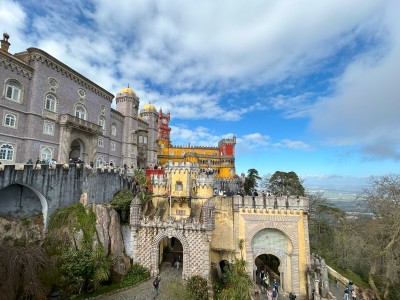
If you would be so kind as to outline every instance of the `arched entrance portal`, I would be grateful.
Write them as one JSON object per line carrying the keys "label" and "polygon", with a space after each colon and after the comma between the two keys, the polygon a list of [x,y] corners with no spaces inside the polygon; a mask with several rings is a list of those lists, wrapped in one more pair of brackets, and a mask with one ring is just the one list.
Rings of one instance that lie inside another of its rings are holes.
{"label": "arched entrance portal", "polygon": [[[170,247],[170,253],[180,255],[179,262],[180,260],[179,268],[182,272],[182,278],[187,280],[191,276],[190,272],[189,249],[189,244],[187,238],[179,231],[168,228],[170,230],[163,231],[157,234],[154,238],[152,242],[151,253],[151,263],[150,268],[151,276],[156,276],[160,271],[160,267],[163,260],[167,261],[172,257],[169,255],[164,255],[164,251],[165,247]],[[171,267],[171,260],[169,260],[169,267]],[[175,266],[176,269],[176,263]]]}
{"label": "arched entrance portal", "polygon": [[84,151],[84,144],[80,139],[76,139],[72,141],[70,148],[69,159],[72,159],[72,161],[75,161],[79,159],[80,157],[83,161],[84,159],[83,155]]}
{"label": "arched entrance portal", "polygon": [[258,256],[257,256],[254,263],[255,263],[257,269],[257,273],[258,275],[256,280],[257,284],[261,284],[262,277],[261,273],[266,275],[264,276],[269,278],[269,287],[273,287],[273,286],[275,280],[279,288],[281,285],[281,278],[280,274],[281,274],[280,268],[281,264],[279,258],[274,255],[270,254],[262,254]]}
{"label": "arched entrance portal", "polygon": [[252,260],[254,273],[253,274],[255,282],[259,283],[260,277],[259,275],[261,271],[261,266],[265,267],[265,269],[270,275],[270,279],[276,279],[280,290],[290,291],[295,290],[294,285],[298,283],[298,279],[292,277],[293,273],[291,268],[297,264],[293,264],[293,245],[290,238],[281,230],[274,228],[265,228],[260,230],[253,236],[251,244],[252,250],[249,256]]}
{"label": "arched entrance portal", "polygon": [[160,250],[159,258],[160,266],[160,270],[167,265],[168,267],[175,268],[178,270],[182,270],[183,264],[183,247],[181,242],[177,238],[173,237],[169,238],[170,237],[164,237],[160,242],[159,248]]}

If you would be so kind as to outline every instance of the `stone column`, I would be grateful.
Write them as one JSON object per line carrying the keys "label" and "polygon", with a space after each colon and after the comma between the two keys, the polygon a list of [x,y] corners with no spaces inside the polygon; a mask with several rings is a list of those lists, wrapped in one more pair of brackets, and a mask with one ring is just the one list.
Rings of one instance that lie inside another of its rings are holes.
{"label": "stone column", "polygon": [[320,280],[316,279],[314,281],[314,300],[320,300],[321,298],[319,292],[319,281]]}
{"label": "stone column", "polygon": [[66,127],[67,126],[60,126],[60,130],[59,143],[60,144],[59,151],[57,159],[58,163],[68,163],[69,161],[69,157],[70,143],[71,143],[70,139],[71,133],[71,129]]}

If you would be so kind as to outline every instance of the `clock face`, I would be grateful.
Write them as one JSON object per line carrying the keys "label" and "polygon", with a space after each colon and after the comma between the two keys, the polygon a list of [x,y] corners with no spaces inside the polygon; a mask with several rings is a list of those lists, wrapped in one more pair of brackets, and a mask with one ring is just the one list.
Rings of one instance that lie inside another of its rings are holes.
{"label": "clock face", "polygon": [[167,122],[167,120],[166,119],[162,119],[162,123],[166,124]]}

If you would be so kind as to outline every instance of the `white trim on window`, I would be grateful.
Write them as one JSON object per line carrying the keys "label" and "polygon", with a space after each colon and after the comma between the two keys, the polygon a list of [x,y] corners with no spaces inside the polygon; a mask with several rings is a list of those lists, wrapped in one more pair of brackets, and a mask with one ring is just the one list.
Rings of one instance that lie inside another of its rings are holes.
{"label": "white trim on window", "polygon": [[16,129],[17,128],[18,120],[18,115],[14,113],[8,111],[4,111],[3,126],[6,127],[12,128]]}
{"label": "white trim on window", "polygon": [[46,121],[45,119],[43,126],[43,134],[48,135],[50,135],[54,136],[54,130],[55,126],[54,122]]}
{"label": "white trim on window", "polygon": [[45,96],[44,107],[45,109],[50,111],[55,112],[57,111],[57,99],[55,95],[51,93],[47,93]]}
{"label": "white trim on window", "polygon": [[3,143],[1,144],[0,145],[0,160],[2,160],[13,161],[14,159],[15,148],[14,145],[7,143]]}
{"label": "white trim on window", "polygon": [[22,86],[20,82],[14,79],[10,79],[6,80],[4,88],[4,97],[9,100],[20,103],[22,98],[22,92],[23,94]]}
{"label": "white trim on window", "polygon": [[99,137],[98,140],[98,147],[102,147],[103,149],[104,145],[104,139],[101,137]]}

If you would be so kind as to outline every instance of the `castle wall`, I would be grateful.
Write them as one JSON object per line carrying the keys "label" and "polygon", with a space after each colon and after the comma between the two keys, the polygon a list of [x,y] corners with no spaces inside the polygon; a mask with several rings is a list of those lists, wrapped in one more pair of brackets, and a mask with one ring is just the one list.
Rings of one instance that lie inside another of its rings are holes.
{"label": "castle wall", "polygon": [[[308,209],[308,200],[304,198],[292,198],[268,196],[263,197],[243,197],[238,196],[228,197],[215,197],[213,201],[215,205],[215,229],[212,233],[211,248],[211,262],[216,265],[222,260],[230,261],[235,257],[239,258],[241,254],[238,246],[239,240],[244,239],[244,247],[243,256],[247,263],[248,274],[253,278],[256,270],[255,259],[262,254],[273,254],[281,261],[281,288],[286,291],[292,291],[301,296],[306,296],[306,270],[310,255],[309,245],[307,213]],[[264,243],[260,237],[260,233],[267,232]],[[277,231],[264,231],[273,229]]]}

